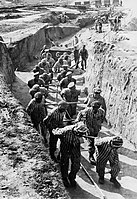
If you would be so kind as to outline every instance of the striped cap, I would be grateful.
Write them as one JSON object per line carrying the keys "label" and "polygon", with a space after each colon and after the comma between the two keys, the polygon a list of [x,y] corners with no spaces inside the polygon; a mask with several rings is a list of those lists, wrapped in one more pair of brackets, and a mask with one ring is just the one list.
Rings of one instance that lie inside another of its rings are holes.
{"label": "striped cap", "polygon": [[120,148],[123,144],[123,139],[121,137],[118,136],[114,137],[111,141],[111,146],[116,148]]}

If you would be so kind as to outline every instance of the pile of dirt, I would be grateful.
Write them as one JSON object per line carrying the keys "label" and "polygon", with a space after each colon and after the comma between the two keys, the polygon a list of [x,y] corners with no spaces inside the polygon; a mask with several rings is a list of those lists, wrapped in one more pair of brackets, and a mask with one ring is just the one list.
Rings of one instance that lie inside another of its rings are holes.
{"label": "pile of dirt", "polygon": [[0,75],[4,76],[6,82],[10,85],[12,84],[15,79],[14,68],[12,61],[8,52],[8,50],[5,43],[4,42],[1,36],[0,39]]}
{"label": "pile of dirt", "polygon": [[137,31],[137,18],[133,18],[124,28],[127,30],[132,31]]}
{"label": "pile of dirt", "polygon": [[55,12],[49,12],[44,15],[42,15],[40,19],[36,20],[38,22],[45,23],[49,23],[53,25],[58,25],[60,22],[58,17],[59,15],[59,13]]}
{"label": "pile of dirt", "polygon": [[4,24],[4,27],[2,23],[0,26],[0,32],[3,33],[7,32],[11,32],[21,29],[19,30],[24,29],[28,27],[28,25],[24,23],[25,24],[13,24],[15,25],[11,24]]}
{"label": "pile of dirt", "polygon": [[91,14],[85,14],[87,15],[82,15],[77,18],[76,21],[76,25],[77,25],[81,28],[85,27],[89,25],[93,25],[95,21],[95,15]]}
{"label": "pile of dirt", "polygon": [[0,153],[1,157],[0,166],[0,194],[1,198],[19,198],[17,199],[26,198],[32,199],[37,198],[37,199],[52,198],[57,198],[64,199],[69,197],[63,185],[60,173],[57,165],[49,158],[48,149],[43,145],[41,136],[33,129],[29,118],[23,108],[20,104],[13,96],[5,83],[4,78],[0,76],[0,127],[1,125],[0,132]]}

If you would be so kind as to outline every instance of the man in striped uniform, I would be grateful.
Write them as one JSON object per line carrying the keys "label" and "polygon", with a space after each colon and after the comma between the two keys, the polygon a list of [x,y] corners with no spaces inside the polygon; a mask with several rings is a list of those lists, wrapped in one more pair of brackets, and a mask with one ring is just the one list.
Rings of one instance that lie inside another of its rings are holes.
{"label": "man in striped uniform", "polygon": [[[101,126],[104,119],[105,113],[105,111],[100,107],[101,105],[99,101],[94,101],[93,103],[92,101],[91,107],[88,107],[83,110],[80,111],[76,119],[76,122],[83,120],[84,120],[86,125],[89,130],[89,136],[92,136],[97,137],[100,130],[101,130]],[[95,165],[94,152],[95,152],[94,139],[95,138],[90,138],[89,140],[88,138],[89,146],[89,160],[91,164]]]}
{"label": "man in striped uniform", "polygon": [[112,182],[116,188],[120,188],[121,185],[120,184],[116,179],[120,170],[120,167],[118,154],[117,149],[121,147],[123,143],[123,139],[118,136],[114,136],[116,137],[108,137],[100,138],[96,139],[95,144],[97,148],[97,157],[96,170],[99,176],[99,182],[100,184],[104,184],[104,180],[105,168],[108,161],[109,161],[111,169],[110,173],[111,175],[110,182]]}
{"label": "man in striped uniform", "polygon": [[[75,187],[76,185],[76,180],[75,182],[76,175],[80,168],[80,159],[81,155],[80,150],[80,136],[87,133],[88,129],[84,123],[82,122],[80,122],[74,125],[70,125],[63,128],[57,129],[55,129],[53,133],[56,135],[54,136],[60,136],[61,143],[60,145],[60,149],[61,159],[60,161],[61,171],[63,182],[66,187],[71,187],[69,186]],[[69,163],[69,159],[71,159],[71,170],[69,174],[68,175]]]}
{"label": "man in striped uniform", "polygon": [[95,89],[94,87],[93,93],[89,95],[88,96],[85,102],[83,103],[87,103],[87,107],[91,107],[92,102],[97,101],[99,101],[101,105],[101,107],[104,109],[105,113],[106,116],[106,109],[107,111],[105,99],[99,94],[102,92],[100,88],[101,87],[96,87]]}
{"label": "man in striped uniform", "polygon": [[59,128],[63,127],[63,121],[66,109],[67,109],[67,103],[63,101],[62,101],[58,103],[58,107],[54,108],[48,115],[44,120],[44,123],[49,131],[50,136],[49,141],[49,148],[50,156],[52,160],[57,161],[57,160],[54,154],[56,150],[56,148],[58,137],[56,136],[54,136],[53,132],[52,134],[53,129]]}

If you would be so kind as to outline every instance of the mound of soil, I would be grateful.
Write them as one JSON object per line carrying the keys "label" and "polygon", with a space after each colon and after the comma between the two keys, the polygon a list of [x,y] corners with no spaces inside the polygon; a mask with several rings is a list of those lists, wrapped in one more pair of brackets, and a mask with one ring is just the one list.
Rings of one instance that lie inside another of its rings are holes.
{"label": "mound of soil", "polygon": [[46,23],[52,23],[54,25],[58,25],[60,22],[58,16],[59,14],[55,12],[49,12],[51,13],[46,13],[46,14],[41,16],[41,18],[37,20],[37,22]]}
{"label": "mound of soil", "polygon": [[23,108],[20,104],[14,97],[11,93],[4,81],[3,77],[0,77],[0,128],[0,154],[1,158],[0,165],[0,198],[6,198],[31,199],[38,198],[36,199],[53,198],[57,198],[64,199],[69,197],[62,183],[61,176],[58,167],[49,157],[48,152],[48,148],[42,143],[42,139],[38,132],[33,129],[29,118]]}

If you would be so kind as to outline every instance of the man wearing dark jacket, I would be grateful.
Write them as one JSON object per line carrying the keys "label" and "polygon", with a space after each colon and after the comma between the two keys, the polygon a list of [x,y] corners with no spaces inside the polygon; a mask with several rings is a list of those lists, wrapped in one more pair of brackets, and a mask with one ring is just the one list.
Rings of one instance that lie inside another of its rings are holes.
{"label": "man wearing dark jacket", "polygon": [[43,134],[43,132],[41,132],[43,129],[43,120],[45,117],[46,116],[45,107],[42,101],[42,96],[41,92],[37,92],[34,96],[34,97],[29,103],[26,109],[26,110],[28,114],[31,118],[31,120],[33,124],[34,128]]}
{"label": "man wearing dark jacket", "polygon": [[82,70],[85,70],[87,65],[88,53],[87,48],[86,50],[85,45],[83,45],[83,47],[80,51],[81,60],[81,64]]}
{"label": "man wearing dark jacket", "polygon": [[70,71],[69,70],[66,74],[66,77],[61,80],[60,83],[60,87],[61,91],[63,88],[67,88],[67,87],[70,82],[74,82],[76,85],[76,78],[75,80],[72,76],[72,72]]}
{"label": "man wearing dark jacket", "polygon": [[40,86],[45,86],[45,84],[44,80],[39,77],[39,72],[35,72],[34,74],[34,78],[28,81],[28,85],[30,89],[31,88],[36,84],[38,84]]}
{"label": "man wearing dark jacket", "polygon": [[79,50],[77,46],[75,46],[74,49],[74,57],[76,68],[78,68],[79,61],[80,55]]}

